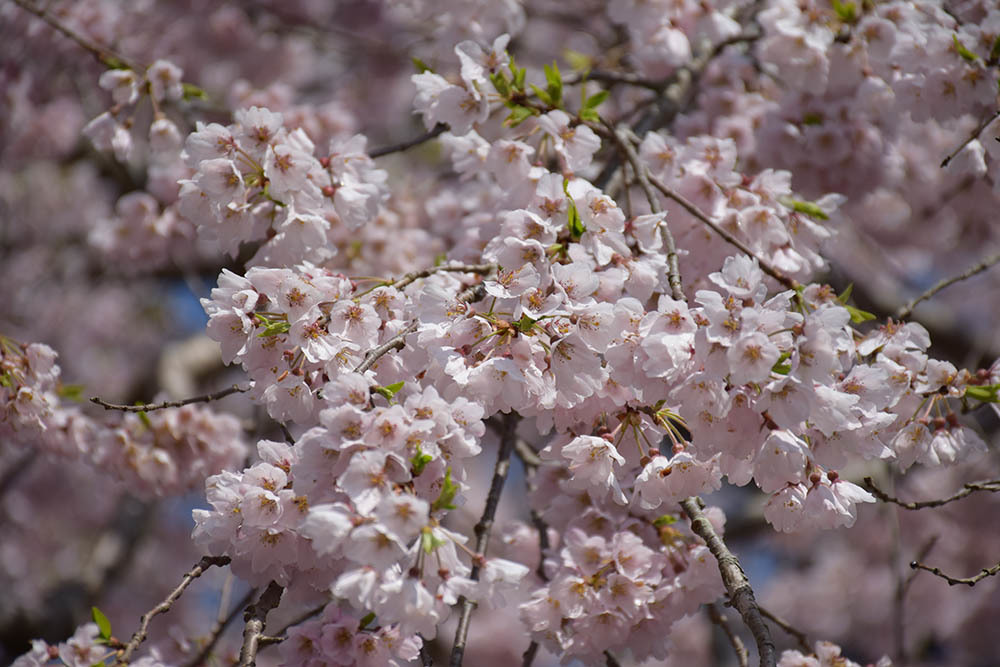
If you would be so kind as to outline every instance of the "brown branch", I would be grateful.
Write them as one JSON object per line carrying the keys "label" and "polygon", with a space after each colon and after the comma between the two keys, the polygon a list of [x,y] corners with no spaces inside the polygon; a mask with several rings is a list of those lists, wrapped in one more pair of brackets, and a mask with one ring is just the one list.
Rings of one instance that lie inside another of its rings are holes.
{"label": "brown branch", "polygon": [[962,143],[957,147],[947,156],[943,160],[940,165],[941,169],[947,167],[951,160],[956,156],[970,143],[977,138],[986,127],[996,118],[1000,115],[1000,109],[992,113],[984,119]]}
{"label": "brown branch", "polygon": [[756,259],[761,269],[788,289],[796,289],[800,286],[797,281],[786,276],[767,261],[757,255],[741,241],[714,222],[694,204],[658,179],[650,173],[649,178],[652,185],[668,198],[673,200],[693,216],[711,229],[726,241],[748,256]]}
{"label": "brown branch", "polygon": [[1000,492],[1000,480],[993,480],[967,483],[963,485],[963,489],[948,497],[934,500],[910,502],[905,502],[886,493],[877,487],[871,477],[864,477],[864,484],[876,497],[884,502],[892,503],[909,510],[917,510],[929,507],[938,507],[966,497],[977,491]]}
{"label": "brown branch", "polygon": [[208,641],[192,659],[185,663],[185,667],[198,667],[205,664],[208,657],[220,638],[222,634],[229,625],[236,617],[250,602],[257,591],[256,589],[250,589],[235,607],[223,618],[216,621],[209,635]]}
{"label": "brown branch", "polygon": [[763,607],[759,607],[761,614],[780,628],[785,632],[795,638],[799,646],[805,654],[809,654],[813,653],[814,649],[810,643],[807,634],[795,628],[789,623]]}
{"label": "brown branch", "polygon": [[123,666],[128,664],[131,657],[148,635],[148,629],[152,618],[161,613],[166,613],[181,596],[186,589],[195,579],[199,577],[209,568],[213,566],[224,566],[230,564],[230,558],[225,556],[217,557],[205,556],[192,569],[185,574],[181,582],[164,600],[142,616],[140,620],[140,627],[133,635],[131,639],[115,660],[115,666]]}
{"label": "brown branch", "polygon": [[392,153],[405,151],[409,149],[439,136],[450,128],[446,123],[439,123],[429,131],[413,139],[381,148],[374,149],[368,152],[369,157],[375,159]]}
{"label": "brown branch", "polygon": [[942,280],[908,303],[898,311],[897,315],[899,319],[905,319],[910,317],[914,308],[921,302],[930,298],[940,291],[956,283],[967,279],[990,268],[994,265],[1000,262],[1000,251],[990,256],[970,267],[965,271],[958,275]]}
{"label": "brown branch", "polygon": [[43,9],[35,6],[25,0],[13,0],[16,5],[39,18],[58,32],[71,39],[81,47],[92,54],[99,62],[108,67],[113,67],[124,65],[135,71],[145,71],[145,67],[134,62],[111,49],[96,42],[67,26]]}
{"label": "brown branch", "polygon": [[983,568],[977,575],[967,578],[956,578],[946,574],[936,567],[931,567],[915,560],[910,563],[910,567],[915,570],[922,570],[927,571],[934,575],[946,580],[951,586],[961,584],[967,585],[971,587],[980,581],[988,577],[996,575],[1000,572],[1000,563],[990,568]]}
{"label": "brown branch", "polygon": [[[613,137],[630,165],[653,213],[663,212],[659,200],[652,188],[648,169],[639,159],[631,142],[634,137],[627,128],[621,127],[616,129],[610,128]],[[678,301],[686,301],[682,286],[678,262],[678,255],[674,239],[667,223],[663,221],[660,226],[661,235],[667,254],[668,280],[671,287],[671,296]]]}
{"label": "brown branch", "polygon": [[[475,581],[479,580],[480,562],[485,556],[493,523],[510,466],[510,458],[517,438],[515,429],[520,418],[512,412],[503,416],[501,420],[501,438],[492,480],[482,515],[474,530],[476,538],[475,551],[478,557],[473,563],[470,578]],[[462,596],[458,603],[461,609],[449,663],[451,667],[460,667],[464,656],[471,615],[476,604]]]}
{"label": "brown branch", "polygon": [[737,558],[728,548],[703,512],[700,499],[693,496],[683,500],[680,504],[691,521],[692,530],[703,539],[718,563],[719,571],[733,607],[738,611],[756,641],[759,654],[761,667],[776,667],[776,648],[756,601],[752,587]]}
{"label": "brown branch", "polygon": [[522,656],[522,667],[531,667],[539,647],[538,641],[532,640]]}
{"label": "brown branch", "polygon": [[125,405],[109,403],[98,397],[92,397],[89,401],[103,407],[107,410],[116,410],[128,412],[148,412],[163,409],[180,407],[194,403],[215,401],[233,394],[247,392],[250,388],[241,388],[237,384],[223,390],[199,396],[191,397],[176,401],[168,401],[152,404]]}
{"label": "brown branch", "polygon": [[705,607],[711,622],[720,628],[725,635],[736,655],[739,667],[748,667],[748,653],[740,637],[735,634],[724,615],[720,611],[715,603],[708,603]]}
{"label": "brown branch", "polygon": [[[415,319],[403,330],[381,345],[368,351],[360,364],[353,371],[357,373],[363,373],[370,369],[380,357],[393,350],[402,349],[405,345],[405,337],[417,330],[419,324]],[[452,267],[444,266],[411,273],[404,276],[396,284],[396,288],[401,284],[405,285],[418,279],[440,271],[451,271],[490,274],[497,269],[496,265],[487,264],[483,265],[464,265]],[[458,295],[457,300],[468,303],[480,300],[483,294],[483,286],[481,282],[471,286]]]}
{"label": "brown branch", "polygon": [[398,280],[385,282],[384,285],[390,285],[400,289],[419,279],[428,277],[436,273],[443,272],[452,272],[471,273],[487,275],[499,269],[496,264],[479,264],[477,265],[443,265],[406,274]]}
{"label": "brown branch", "polygon": [[238,663],[239,667],[254,667],[256,663],[256,656],[259,648],[266,643],[264,632],[267,613],[279,605],[284,588],[272,580],[256,603],[248,607],[244,616],[245,624],[241,649]]}
{"label": "brown branch", "polygon": [[419,323],[415,320],[404,329],[383,344],[368,351],[363,360],[354,370],[355,373],[364,373],[372,367],[378,359],[393,350],[402,349],[405,345],[405,337],[416,331]]}

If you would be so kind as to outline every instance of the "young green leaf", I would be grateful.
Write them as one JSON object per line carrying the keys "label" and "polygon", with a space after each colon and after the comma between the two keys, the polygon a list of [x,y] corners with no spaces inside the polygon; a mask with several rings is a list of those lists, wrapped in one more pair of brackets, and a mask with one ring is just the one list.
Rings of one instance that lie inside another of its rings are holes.
{"label": "young green leaf", "polygon": [[98,627],[100,638],[106,641],[110,639],[112,635],[111,625],[110,622],[104,613],[95,606],[92,606],[91,610],[92,614],[92,618]]}
{"label": "young green leaf", "polygon": [[534,114],[534,112],[531,108],[516,104],[512,104],[510,114],[504,121],[504,125],[511,128],[515,127],[526,119]]}
{"label": "young green leaf", "polygon": [[857,324],[876,319],[876,316],[872,313],[863,310],[851,305],[845,304],[845,307],[848,311],[851,317],[852,322]]}
{"label": "young green leaf", "polygon": [[550,104],[559,108],[562,104],[562,97],[563,85],[560,72],[557,64],[554,60],[552,66],[543,66],[544,71],[547,83],[547,92],[551,100]]}
{"label": "young green leaf", "polygon": [[985,403],[1000,403],[1000,384],[994,384],[992,385],[968,385],[966,388],[965,396]]}
{"label": "young green leaf", "polygon": [[432,511],[436,511],[444,509],[456,509],[452,503],[459,489],[459,488],[451,479],[451,472],[450,467],[447,467],[439,496],[432,505]]}
{"label": "young green leaf", "polygon": [[418,444],[416,448],[416,452],[410,460],[411,466],[411,475],[414,477],[418,477],[429,463],[433,460],[432,456],[423,452]]}
{"label": "young green leaf", "polygon": [[956,51],[962,58],[968,62],[975,62],[979,57],[962,44],[959,40],[957,34],[953,34],[953,41]]}
{"label": "young green leaf", "polygon": [[550,95],[549,92],[540,88],[534,84],[529,84],[531,89],[539,99],[540,101],[549,106],[558,106]]}
{"label": "young green leaf", "polygon": [[788,197],[782,197],[779,201],[785,206],[797,212],[805,214],[811,217],[823,220],[828,220],[829,216],[825,213],[819,205],[813,202],[799,200]]}
{"label": "young green leaf", "polygon": [[414,56],[415,57],[411,57],[411,61],[418,73],[433,72],[432,68],[419,58]]}

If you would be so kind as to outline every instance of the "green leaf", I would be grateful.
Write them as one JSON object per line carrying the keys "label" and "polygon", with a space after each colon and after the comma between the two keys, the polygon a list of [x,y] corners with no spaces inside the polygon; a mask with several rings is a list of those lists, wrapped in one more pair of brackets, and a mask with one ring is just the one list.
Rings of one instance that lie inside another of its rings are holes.
{"label": "green leaf", "polygon": [[991,48],[989,56],[989,62],[994,63],[1000,60],[1000,35],[998,35],[994,41]]}
{"label": "green leaf", "polygon": [[376,616],[375,612],[369,612],[359,621],[358,630],[360,631],[370,624],[375,620]]}
{"label": "green leaf", "polygon": [[544,90],[533,84],[529,84],[531,89],[542,102],[547,105],[552,107],[558,106],[550,95],[548,91]]}
{"label": "green leaf", "polygon": [[510,114],[504,121],[504,125],[511,128],[515,127],[525,120],[527,118],[535,114],[531,108],[515,104],[510,108],[512,109]]}
{"label": "green leaf", "polygon": [[401,390],[405,383],[404,381],[400,381],[386,386],[378,386],[374,388],[374,391],[391,401],[397,393]]}
{"label": "green leaf", "polygon": [[99,610],[95,605],[91,609],[93,621],[97,624],[99,631],[99,636],[104,640],[109,640],[112,634],[110,622],[104,613]]}
{"label": "green leaf", "polygon": [[845,304],[845,307],[848,311],[851,317],[852,322],[856,324],[876,319],[876,316],[872,313],[863,310],[851,305]]}
{"label": "green leaf", "polygon": [[811,126],[822,125],[824,121],[823,115],[817,112],[808,112],[803,115],[802,122],[803,125]]}
{"label": "green leaf", "polygon": [[985,403],[1000,403],[1000,384],[994,384],[992,385],[968,385],[966,388],[965,396]]}
{"label": "green leaf", "polygon": [[520,319],[513,323],[513,325],[520,333],[527,333],[531,331],[537,321],[524,313]]}
{"label": "green leaf", "polygon": [[420,59],[414,56],[415,57],[411,57],[411,61],[418,73],[431,72],[433,73],[433,69]]}
{"label": "green leaf", "polygon": [[255,315],[265,324],[261,332],[257,334],[257,337],[269,337],[287,333],[290,329],[290,323],[284,318],[277,318],[272,319],[267,316],[259,314]]}
{"label": "green leaf", "polygon": [[653,521],[653,526],[659,528],[659,527],[672,525],[678,521],[677,517],[674,515],[667,514],[659,517]]}
{"label": "green leaf", "polygon": [[586,98],[583,105],[584,109],[594,109],[604,102],[608,98],[610,91],[606,90],[602,90]]}
{"label": "green leaf", "polygon": [[579,240],[586,229],[582,222],[574,202],[571,198],[568,213],[568,227],[572,240]]}
{"label": "green leaf", "polygon": [[421,547],[426,554],[430,554],[437,548],[446,544],[445,540],[435,537],[430,529],[425,529],[421,535]]}
{"label": "green leaf", "polygon": [[513,77],[511,82],[513,89],[519,92],[525,92],[525,86],[526,68],[517,68],[514,56],[510,56],[509,68]]}
{"label": "green leaf", "polygon": [[846,304],[848,301],[853,290],[853,283],[850,283],[847,287],[837,298],[842,304]]}
{"label": "green leaf", "polygon": [[574,71],[584,72],[591,69],[593,62],[591,57],[581,52],[570,49],[566,49],[562,52],[562,56]]}
{"label": "green leaf", "polygon": [[581,120],[592,122],[600,122],[600,117],[596,110],[591,108],[584,108],[579,112],[579,116]]}
{"label": "green leaf", "polygon": [[459,489],[459,488],[451,479],[451,471],[449,466],[446,471],[439,496],[432,505],[432,511],[436,511],[444,509],[456,509],[452,503]]}
{"label": "green leaf", "polygon": [[490,75],[490,79],[498,93],[505,98],[509,98],[511,94],[511,89],[508,81],[506,77],[502,72],[498,71]]}
{"label": "green leaf", "polygon": [[190,101],[196,99],[207,100],[209,95],[201,88],[193,84],[182,82],[183,99],[186,101]]}
{"label": "green leaf", "polygon": [[547,91],[550,97],[552,106],[560,107],[562,103],[562,96],[563,86],[560,72],[557,64],[554,60],[552,66],[543,66],[547,83]]}
{"label": "green leaf", "polygon": [[8,388],[12,388],[14,385],[13,377],[8,370],[0,376],[0,386]]}
{"label": "green leaf", "polygon": [[782,197],[779,201],[785,206],[797,212],[802,213],[821,220],[828,220],[829,216],[825,213],[819,205],[813,202],[799,200],[788,197]]}
{"label": "green leaf", "polygon": [[84,401],[84,386],[81,384],[63,384],[58,387],[57,392],[58,395],[63,398],[78,403]]}
{"label": "green leaf", "polygon": [[857,13],[857,8],[855,2],[841,2],[841,0],[832,0],[832,4],[834,11],[837,15],[839,20],[845,23],[852,23],[856,22],[858,18]]}
{"label": "green leaf", "polygon": [[782,353],[777,361],[772,367],[771,371],[782,375],[786,375],[790,372],[791,368],[790,364],[784,363],[791,357],[791,353],[786,351]]}
{"label": "green leaf", "polygon": [[148,415],[145,411],[140,411],[136,413],[138,417],[143,424],[146,428],[152,430],[153,426],[151,421]]}
{"label": "green leaf", "polygon": [[423,452],[418,444],[416,450],[416,454],[410,459],[411,467],[411,475],[415,477],[419,476],[427,465],[433,460],[432,456]]}
{"label": "green leaf", "polygon": [[959,40],[957,34],[953,34],[953,40],[956,51],[962,58],[968,62],[975,62],[979,57],[962,44]]}

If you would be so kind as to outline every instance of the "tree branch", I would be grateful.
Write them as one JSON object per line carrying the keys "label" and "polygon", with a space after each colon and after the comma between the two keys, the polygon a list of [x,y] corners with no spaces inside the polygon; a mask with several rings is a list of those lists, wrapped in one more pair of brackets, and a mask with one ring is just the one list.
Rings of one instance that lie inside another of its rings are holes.
{"label": "tree branch", "polygon": [[725,230],[713,221],[696,206],[680,194],[676,192],[654,176],[650,174],[648,177],[652,185],[667,197],[677,203],[694,217],[706,225],[726,241],[748,256],[757,260],[761,270],[789,289],[795,289],[800,286],[797,281],[786,276],[767,261],[757,255],[741,241]]}
{"label": "tree branch", "polygon": [[996,118],[1000,115],[1000,110],[997,110],[986,117],[973,131],[966,139],[947,156],[943,160],[940,165],[941,169],[947,167],[951,160],[956,156],[970,143],[977,138],[988,125]]}
{"label": "tree branch", "polygon": [[705,607],[711,622],[720,628],[735,652],[739,667],[748,667],[748,653],[741,639],[733,631],[724,615],[720,611],[715,603],[708,603]]}
{"label": "tree branch", "polygon": [[965,271],[958,275],[942,280],[908,303],[898,311],[897,315],[899,319],[906,319],[910,317],[914,308],[921,302],[930,298],[940,291],[956,283],[967,279],[990,268],[994,265],[1000,262],[1000,251],[990,256],[970,267]]}
{"label": "tree branch", "polygon": [[731,603],[740,614],[755,640],[759,651],[761,667],[776,667],[776,649],[768,628],[757,605],[752,588],[735,555],[731,552],[702,511],[700,498],[690,497],[680,503],[691,522],[692,530],[703,539],[718,563],[720,573]]}
{"label": "tree branch", "polygon": [[[631,141],[634,137],[626,127],[610,128],[612,135],[634,171],[636,179],[644,193],[653,213],[663,212],[657,197],[650,184],[648,168],[640,162]],[[682,286],[678,263],[678,256],[675,242],[667,224],[664,220],[660,226],[660,230],[664,245],[667,251],[668,280],[671,287],[671,296],[678,301],[686,301]]]}
{"label": "tree branch", "polygon": [[217,620],[209,634],[209,640],[195,656],[185,664],[185,667],[199,667],[205,664],[208,657],[220,638],[222,634],[232,621],[234,620],[241,610],[245,609],[257,592],[257,589],[250,589],[240,601],[224,618]]}
{"label": "tree branch", "polygon": [[795,628],[789,623],[763,607],[759,607],[761,614],[788,634],[794,637],[798,643],[799,647],[807,654],[813,653],[814,649],[810,643],[807,634]]}
{"label": "tree branch", "polygon": [[[509,471],[510,457],[517,439],[516,428],[519,418],[515,413],[511,412],[502,417],[501,439],[493,477],[482,515],[474,530],[476,538],[475,551],[480,560],[485,557],[491,531],[503,488]],[[460,667],[464,656],[471,615],[476,604],[463,596],[458,600],[461,610],[450,660],[450,667]],[[480,562],[474,560],[470,577],[474,581],[479,580]]]}
{"label": "tree branch", "polygon": [[70,28],[51,15],[44,9],[36,7],[31,3],[24,0],[13,0],[16,5],[39,18],[57,31],[75,42],[81,47],[92,54],[102,64],[109,67],[124,65],[135,71],[145,71],[145,67],[133,62],[128,58],[94,41]]}
{"label": "tree branch", "polygon": [[966,497],[977,491],[1000,492],[1000,480],[993,480],[967,483],[963,485],[963,489],[945,498],[925,501],[909,502],[902,501],[897,498],[886,493],[877,487],[871,477],[864,477],[864,484],[876,497],[884,502],[892,503],[909,510],[917,510],[929,507],[938,507]]}
{"label": "tree branch", "polygon": [[166,613],[181,596],[188,586],[205,571],[212,566],[224,566],[230,564],[230,558],[226,556],[216,557],[205,556],[192,569],[185,574],[180,584],[160,603],[141,617],[139,629],[134,633],[131,639],[116,659],[115,666],[123,666],[128,664],[131,657],[148,635],[148,629],[152,618],[161,613]]}
{"label": "tree branch", "polygon": [[160,403],[150,404],[126,405],[110,403],[98,397],[92,397],[89,401],[103,407],[107,410],[116,410],[128,412],[148,412],[163,409],[180,407],[194,403],[215,401],[233,394],[247,392],[250,388],[242,388],[236,385],[219,391],[175,401],[165,401]]}
{"label": "tree branch", "polygon": [[910,563],[910,567],[915,570],[922,570],[927,571],[934,575],[946,580],[952,586],[962,584],[967,585],[971,587],[980,581],[988,577],[996,575],[1000,572],[1000,563],[988,569],[984,568],[977,575],[967,578],[956,578],[942,572],[939,568],[928,566],[915,560]]}
{"label": "tree branch", "polygon": [[239,660],[239,667],[254,667],[256,663],[256,656],[259,649],[262,645],[269,643],[265,638],[264,631],[267,613],[276,607],[280,602],[284,588],[272,580],[256,603],[248,607],[244,616],[245,624],[243,635],[243,640]]}
{"label": "tree branch", "polygon": [[448,125],[444,123],[439,123],[429,131],[413,139],[399,143],[380,148],[374,149],[368,152],[369,157],[373,159],[397,152],[402,152],[439,136],[449,129]]}

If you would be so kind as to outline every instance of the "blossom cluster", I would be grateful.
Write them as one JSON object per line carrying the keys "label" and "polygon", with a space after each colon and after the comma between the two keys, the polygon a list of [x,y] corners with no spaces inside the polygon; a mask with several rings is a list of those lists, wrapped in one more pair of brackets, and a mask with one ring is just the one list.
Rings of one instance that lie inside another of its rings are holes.
{"label": "blossom cluster", "polygon": [[[933,357],[929,330],[915,322],[875,319],[822,282],[831,263],[872,268],[885,257],[915,284],[926,282],[948,242],[931,233],[938,213],[955,249],[985,246],[996,234],[981,223],[996,205],[999,119],[973,127],[996,108],[1000,10],[977,0],[950,9],[928,2],[614,0],[571,16],[547,2],[360,3],[356,16],[311,0],[213,8],[203,22],[178,17],[176,42],[156,40],[148,67],[93,46],[130,33],[129,10],[88,0],[62,12],[64,38],[80,33],[106,70],[93,78],[111,105],[82,128],[115,184],[60,246],[87,239],[85,259],[65,262],[32,252],[0,269],[24,303],[41,258],[81,285],[60,298],[93,304],[88,278],[157,273],[174,285],[211,276],[216,285],[201,303],[223,363],[243,369],[249,401],[260,406],[255,457],[249,458],[239,420],[199,406],[100,416],[70,403],[52,347],[0,338],[0,439],[93,465],[140,499],[177,495],[205,483],[207,507],[194,510],[193,542],[254,588],[281,586],[283,607],[322,600],[322,612],[289,628],[277,651],[285,664],[405,664],[414,662],[450,621],[471,609],[504,610],[524,638],[564,661],[669,660],[672,627],[727,592],[715,551],[687,525],[690,499],[734,485],[760,497],[761,518],[782,534],[852,527],[875,496],[859,486],[859,469],[908,473],[970,461],[989,447],[959,414],[977,401],[997,405],[1000,366],[970,371]],[[348,77],[305,44],[324,37],[313,25],[338,25],[358,63],[395,58],[400,26],[414,32],[412,77],[379,65]],[[534,527],[516,523],[518,549],[486,553],[511,452],[521,460],[529,494],[516,508],[533,513]],[[94,664],[112,655],[89,623],[59,647],[38,641],[16,664]],[[368,153],[379,119],[399,112],[404,99],[428,133],[416,142]],[[17,214],[31,208],[35,183],[56,182],[51,171],[0,178]],[[126,332],[142,318],[137,305],[82,313],[93,329]],[[836,645],[820,641],[811,655],[786,650],[781,666],[851,664]],[[3,104],[43,109],[37,86],[25,81]],[[410,163],[375,160],[430,140],[441,152],[409,153]],[[393,27],[373,36],[354,23],[370,13]],[[702,509],[716,535],[725,536],[725,513],[712,505]],[[496,450],[496,468],[489,492],[475,483]],[[551,60],[555,43],[577,71],[564,76]],[[67,161],[81,192],[98,178]],[[162,314],[168,302],[150,291],[138,303]],[[485,495],[486,508],[470,539],[471,508]],[[246,56],[217,64],[212,44]],[[135,664],[171,663],[157,647]],[[19,128],[8,152],[17,159],[27,150]],[[42,242],[26,231],[11,237],[28,250]],[[212,99],[187,77],[219,89]]]}

